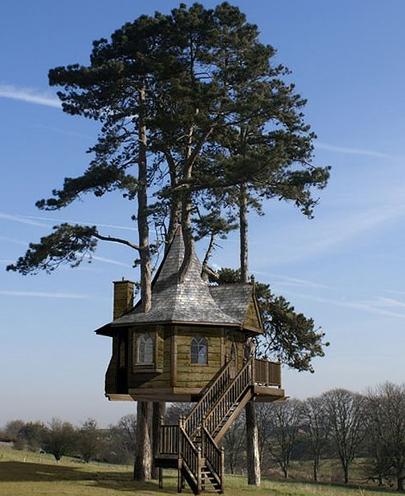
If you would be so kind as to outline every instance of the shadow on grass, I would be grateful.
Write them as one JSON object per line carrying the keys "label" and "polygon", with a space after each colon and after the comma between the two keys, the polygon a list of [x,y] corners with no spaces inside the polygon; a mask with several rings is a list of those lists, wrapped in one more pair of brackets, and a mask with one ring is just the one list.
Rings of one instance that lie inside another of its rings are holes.
{"label": "shadow on grass", "polygon": [[84,466],[76,467],[39,463],[10,461],[0,462],[0,482],[40,482],[89,481],[93,487],[97,487],[122,491],[148,490],[154,493],[176,493],[174,482],[170,483],[170,479],[174,479],[174,477],[169,475],[165,476],[165,489],[159,489],[157,481],[145,482],[138,482],[131,479],[132,474],[123,472],[87,471]]}

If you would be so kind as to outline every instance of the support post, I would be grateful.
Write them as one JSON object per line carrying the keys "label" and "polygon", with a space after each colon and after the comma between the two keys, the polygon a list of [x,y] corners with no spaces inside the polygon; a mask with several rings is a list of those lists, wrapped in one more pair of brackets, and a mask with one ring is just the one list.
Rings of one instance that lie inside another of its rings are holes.
{"label": "support post", "polygon": [[259,454],[258,429],[256,414],[255,404],[251,399],[246,405],[245,409],[246,419],[246,442],[247,462],[248,484],[251,485],[260,486],[261,480],[260,455]]}
{"label": "support post", "polygon": [[201,447],[198,447],[197,450],[198,450],[197,459],[197,494],[200,494],[202,489],[202,460]]}
{"label": "support post", "polygon": [[165,402],[161,401],[153,402],[152,425],[152,458],[153,456],[152,464],[151,479],[158,479],[159,475],[158,467],[155,466],[155,458],[159,457],[160,445],[160,426],[161,418],[163,418],[165,411]]}
{"label": "support post", "polygon": [[134,480],[142,481],[149,480],[151,476],[152,456],[152,452],[149,432],[149,428],[151,411],[151,404],[147,401],[137,401],[137,416],[136,439],[136,449],[134,467]]}

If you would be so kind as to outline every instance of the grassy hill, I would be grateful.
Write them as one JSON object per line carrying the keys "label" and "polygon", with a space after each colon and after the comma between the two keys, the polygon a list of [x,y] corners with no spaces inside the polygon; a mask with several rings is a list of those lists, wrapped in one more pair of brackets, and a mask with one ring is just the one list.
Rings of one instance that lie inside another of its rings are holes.
{"label": "grassy hill", "polygon": [[[165,478],[165,490],[160,490],[155,482],[141,484],[131,480],[131,467],[94,463],[85,464],[67,457],[57,464],[52,456],[22,451],[17,451],[8,447],[0,446],[0,496],[122,496],[133,493],[138,496],[167,495],[176,493],[176,477],[174,473]],[[308,483],[290,482],[263,481],[261,489],[248,487],[244,478],[237,476],[227,476],[225,484],[225,494],[234,496],[253,495],[262,496],[266,495],[283,496],[381,496],[393,493],[365,488],[331,486],[326,484],[316,485]],[[191,493],[187,490],[183,493]]]}

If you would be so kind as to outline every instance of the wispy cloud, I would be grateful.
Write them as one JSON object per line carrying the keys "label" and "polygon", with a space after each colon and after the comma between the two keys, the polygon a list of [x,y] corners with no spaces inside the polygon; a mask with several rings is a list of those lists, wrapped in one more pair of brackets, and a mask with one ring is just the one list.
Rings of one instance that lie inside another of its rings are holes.
{"label": "wispy cloud", "polygon": [[61,108],[61,104],[57,97],[49,93],[30,88],[18,87],[14,85],[4,84],[0,84],[0,97],[21,101],[29,103],[51,107],[56,108]]}
{"label": "wispy cloud", "polygon": [[48,224],[39,222],[28,218],[23,216],[4,213],[5,212],[0,212],[0,219],[7,220],[15,222],[34,226],[42,227],[46,227],[50,226]]}
{"label": "wispy cloud", "polygon": [[136,231],[136,228],[128,226],[119,225],[111,224],[106,224],[88,221],[84,221],[49,217],[43,216],[36,216],[26,215],[12,214],[4,212],[0,212],[0,219],[39,227],[46,227],[48,228],[58,222],[66,222],[72,224],[76,224],[121,230],[132,231],[130,232]]}
{"label": "wispy cloud", "polygon": [[62,299],[88,299],[90,295],[75,293],[64,293],[50,292],[28,291],[1,290],[0,291],[0,295],[6,296],[25,297],[53,298]]}
{"label": "wispy cloud", "polygon": [[16,260],[6,259],[0,259],[0,264],[5,264],[3,265],[14,263],[15,261]]}
{"label": "wispy cloud", "polygon": [[359,155],[378,158],[391,158],[389,159],[396,158],[391,155],[386,153],[373,150],[358,148],[346,147],[338,146],[326,143],[318,142],[315,144],[315,148],[334,152],[352,155]]}
{"label": "wispy cloud", "polygon": [[20,240],[9,237],[4,236],[0,236],[0,241],[3,241],[19,245],[24,246],[28,246],[29,242],[27,241]]}
{"label": "wispy cloud", "polygon": [[270,281],[274,281],[278,284],[284,286],[313,288],[326,289],[331,287],[321,283],[312,281],[305,279],[297,278],[271,272],[261,271],[255,271],[255,273],[267,276]]}
{"label": "wispy cloud", "polygon": [[350,301],[343,299],[329,298],[299,293],[289,292],[290,295],[293,296],[324,304],[329,304],[335,306],[358,310],[370,313],[403,319],[405,319],[405,313],[396,312],[382,308],[382,302],[380,297],[375,300],[356,300]]}
{"label": "wispy cloud", "polygon": [[121,262],[117,260],[112,259],[98,256],[92,255],[94,256],[85,257],[91,259],[104,263],[120,266],[128,268],[132,268],[131,265]]}
{"label": "wispy cloud", "polygon": [[136,231],[136,228],[134,227],[125,226],[112,224],[104,224],[95,222],[87,221],[81,221],[65,219],[48,217],[40,216],[33,216],[27,215],[29,216],[22,216],[27,219],[32,219],[48,221],[57,222],[66,222],[71,224],[75,224],[88,225],[93,226],[110,228],[120,230]]}

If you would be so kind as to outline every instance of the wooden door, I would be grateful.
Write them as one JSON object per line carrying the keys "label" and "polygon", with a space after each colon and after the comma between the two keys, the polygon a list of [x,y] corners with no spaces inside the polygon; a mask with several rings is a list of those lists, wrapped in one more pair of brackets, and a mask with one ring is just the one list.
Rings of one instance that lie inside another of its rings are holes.
{"label": "wooden door", "polygon": [[230,359],[231,363],[230,366],[230,377],[233,379],[237,374],[238,367],[237,366],[237,351],[236,344],[233,340],[231,344]]}
{"label": "wooden door", "polygon": [[118,339],[118,359],[117,382],[117,392],[122,394],[123,393],[127,393],[128,387],[128,337],[127,333],[120,335]]}

